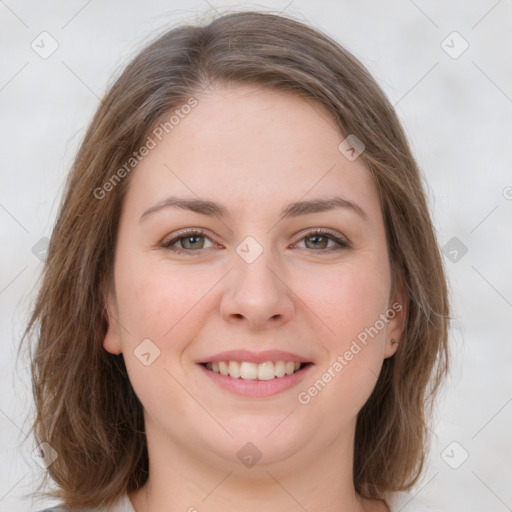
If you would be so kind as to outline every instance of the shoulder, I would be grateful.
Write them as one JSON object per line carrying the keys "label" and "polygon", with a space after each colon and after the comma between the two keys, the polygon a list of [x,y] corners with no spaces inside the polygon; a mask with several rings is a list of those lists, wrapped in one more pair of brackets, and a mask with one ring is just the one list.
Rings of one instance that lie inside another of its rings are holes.
{"label": "shoulder", "polygon": [[[442,512],[439,508],[427,503],[419,498],[405,492],[396,492],[388,494],[385,498],[385,500],[391,512]],[[127,495],[124,495],[111,509],[110,507],[109,512],[135,512],[129,500]],[[62,506],[55,506],[57,507],[47,508],[39,512],[72,512],[72,510]],[[97,509],[93,510],[89,512],[101,512]]]}
{"label": "shoulder", "polygon": [[67,508],[62,506],[54,506],[56,507],[47,508],[43,510],[39,511],[40,512],[70,512],[70,509]]}
{"label": "shoulder", "polygon": [[113,508],[104,509],[94,508],[81,509],[71,508],[66,507],[63,505],[54,506],[40,511],[38,512],[125,512],[125,509]]}
{"label": "shoulder", "polygon": [[385,496],[385,500],[391,512],[442,512],[440,509],[409,493],[405,492],[394,492]]}
{"label": "shoulder", "polygon": [[135,512],[127,494],[124,494],[117,502],[110,507],[104,508],[99,509],[99,508],[80,509],[80,511],[73,509],[68,508],[62,505],[52,507],[39,511],[42,512]]}
{"label": "shoulder", "polygon": [[39,512],[70,512],[69,509],[61,506],[58,506],[54,507],[44,509]]}

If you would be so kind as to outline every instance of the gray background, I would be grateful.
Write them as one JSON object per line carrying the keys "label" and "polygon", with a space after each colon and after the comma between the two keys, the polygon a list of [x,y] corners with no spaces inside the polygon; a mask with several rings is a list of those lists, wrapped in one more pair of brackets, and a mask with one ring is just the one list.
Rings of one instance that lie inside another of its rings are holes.
{"label": "gray background", "polygon": [[[32,405],[26,357],[16,362],[16,350],[42,265],[43,238],[50,236],[68,168],[86,127],[111,80],[144,43],[166,28],[184,21],[194,22],[231,7],[280,11],[309,21],[350,49],[370,69],[396,107],[423,172],[440,244],[445,248],[445,263],[449,278],[455,318],[451,332],[453,371],[443,390],[433,425],[433,442],[426,472],[413,493],[446,511],[485,512],[512,510],[511,457],[512,382],[510,377],[512,312],[511,249],[512,175],[510,171],[512,120],[512,0],[434,2],[405,0],[349,2],[290,0],[258,3],[231,3],[218,0],[137,2],[96,0],[31,2],[0,0],[0,99],[1,115],[0,220],[1,224],[0,309],[1,334],[0,371],[3,380],[0,393],[0,511],[33,511],[51,502],[36,501],[27,496],[33,490],[42,470],[31,456],[33,439],[24,440]],[[45,55],[55,44],[59,46],[51,56]]]}

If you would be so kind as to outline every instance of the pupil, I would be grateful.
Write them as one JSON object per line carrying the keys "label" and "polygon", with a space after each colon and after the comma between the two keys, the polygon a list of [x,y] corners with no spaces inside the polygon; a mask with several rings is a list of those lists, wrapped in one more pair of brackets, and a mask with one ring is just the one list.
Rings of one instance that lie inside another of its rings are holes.
{"label": "pupil", "polygon": [[[187,245],[194,245],[196,242],[197,244],[198,239],[202,238],[201,236],[195,235],[193,236],[191,236],[187,237],[184,241],[186,246]],[[194,248],[193,246],[192,248]]]}
{"label": "pupil", "polygon": [[[320,247],[325,248],[327,240],[326,237],[322,236],[314,235],[316,236],[311,236],[307,238],[310,238],[308,239],[313,241],[313,247],[317,247],[316,248]],[[319,239],[322,243],[318,244]]]}

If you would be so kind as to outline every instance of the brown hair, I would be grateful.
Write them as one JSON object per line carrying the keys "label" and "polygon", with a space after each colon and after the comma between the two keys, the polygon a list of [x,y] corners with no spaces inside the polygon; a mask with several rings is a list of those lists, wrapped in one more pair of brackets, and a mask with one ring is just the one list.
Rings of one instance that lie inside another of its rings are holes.
{"label": "brown hair", "polygon": [[377,498],[390,491],[407,490],[417,481],[424,463],[429,438],[426,420],[432,411],[433,399],[448,368],[448,296],[443,266],[418,169],[393,107],[363,65],[335,41],[299,21],[267,13],[243,12],[221,16],[205,26],[181,26],[168,31],[147,47],[129,64],[104,97],[86,133],[69,176],[45,264],[40,291],[24,337],[38,326],[32,357],[32,374],[36,413],[32,429],[38,443],[47,442],[59,455],[47,471],[58,487],[51,494],[70,506],[101,506],[113,503],[120,495],[143,485],[148,477],[148,461],[142,407],[129,382],[122,355],[114,356],[102,348],[107,326],[105,315],[105,289],[112,284],[116,232],[129,176],[117,183],[99,200],[96,193],[141,146],[150,132],[167,115],[210,84],[255,84],[311,98],[331,112],[342,135],[355,134],[366,147],[361,157],[372,174],[380,194],[394,286],[401,281],[409,296],[405,330],[396,355],[385,360],[374,391],[359,414],[356,428],[353,476],[356,491],[366,498]]}

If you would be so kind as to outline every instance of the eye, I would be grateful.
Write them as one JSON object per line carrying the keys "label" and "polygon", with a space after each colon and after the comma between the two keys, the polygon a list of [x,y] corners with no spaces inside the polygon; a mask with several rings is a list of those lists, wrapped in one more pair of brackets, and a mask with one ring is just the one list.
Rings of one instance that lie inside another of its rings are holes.
{"label": "eye", "polygon": [[[190,229],[179,233],[167,240],[162,242],[161,246],[166,249],[179,253],[192,253],[214,247],[216,244],[210,240],[203,230],[197,229]],[[311,231],[304,236],[296,245],[296,247],[308,249],[318,252],[330,252],[333,250],[337,250],[350,247],[348,242],[333,232],[324,229]],[[298,245],[304,241],[305,246]]]}
{"label": "eye", "polygon": [[[316,251],[320,250],[321,252],[330,252],[330,250],[335,250],[349,247],[349,243],[334,233],[328,230],[315,230],[306,234],[299,242],[300,244],[303,240],[306,246],[301,248],[311,249]],[[328,249],[328,251],[322,251],[324,249]]]}
{"label": "eye", "polygon": [[[177,252],[192,252],[198,250],[210,248],[214,246],[213,242],[208,238],[202,230],[195,229],[193,230],[187,230],[176,235],[172,238],[163,242],[161,245],[165,248]],[[205,245],[206,241],[210,241],[210,245]]]}

